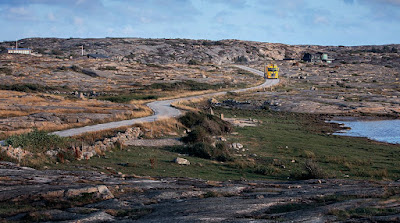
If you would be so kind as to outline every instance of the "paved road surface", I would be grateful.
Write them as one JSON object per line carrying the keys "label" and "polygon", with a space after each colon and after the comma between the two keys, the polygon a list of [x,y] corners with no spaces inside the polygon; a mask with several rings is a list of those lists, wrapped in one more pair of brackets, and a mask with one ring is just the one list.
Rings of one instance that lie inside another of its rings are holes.
{"label": "paved road surface", "polygon": [[[165,118],[176,117],[180,115],[181,111],[171,106],[170,104],[178,101],[182,101],[195,99],[202,98],[209,98],[226,94],[228,92],[218,92],[216,93],[211,93],[203,95],[168,100],[158,101],[152,102],[147,104],[154,112],[154,114],[150,116],[128,120],[118,121],[82,127],[59,131],[53,132],[53,134],[65,137],[79,135],[84,133],[116,128],[125,126],[129,126],[134,124],[148,122],[152,122],[159,119]],[[242,92],[269,87],[275,85],[279,83],[279,79],[266,79],[264,83],[260,85],[254,87],[236,90],[231,92],[237,93]],[[245,66],[237,65],[235,66],[239,68],[253,73],[260,76],[264,76],[263,72],[258,70],[247,67]],[[0,143],[4,143],[1,140]]]}

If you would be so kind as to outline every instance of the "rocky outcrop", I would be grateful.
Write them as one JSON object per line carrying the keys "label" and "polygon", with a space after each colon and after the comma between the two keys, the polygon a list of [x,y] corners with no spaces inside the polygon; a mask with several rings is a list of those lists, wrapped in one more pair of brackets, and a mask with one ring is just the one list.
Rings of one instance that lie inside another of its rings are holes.
{"label": "rocky outcrop", "polygon": [[135,220],[139,222],[196,222],[200,221],[211,222],[266,222],[279,220],[285,222],[334,222],[341,221],[344,215],[349,222],[398,222],[400,218],[399,200],[400,182],[392,181],[377,181],[347,180],[340,179],[297,181],[286,182],[282,181],[211,181],[188,178],[143,178],[129,175],[111,174],[103,174],[96,172],[83,171],[39,170],[18,166],[12,163],[0,162],[0,205],[7,208],[7,212],[0,212],[0,218],[9,221],[38,222],[131,222]]}
{"label": "rocky outcrop", "polygon": [[[179,39],[152,39],[130,38],[81,39],[76,39],[72,38],[66,39],[44,38],[28,38],[20,41],[20,45],[35,46],[32,51],[39,51],[45,55],[50,55],[67,58],[71,55],[76,55],[76,45],[83,45],[87,54],[97,53],[106,55],[115,60],[144,63],[156,63],[160,64],[175,63],[193,64],[206,63],[220,64],[243,63],[249,63],[257,61],[273,60],[281,60],[287,57],[301,59],[303,51],[308,50],[307,46],[290,46],[282,44],[234,40],[223,40],[217,41],[201,40]],[[2,42],[0,46],[9,47],[10,42]],[[327,48],[327,47],[314,46],[315,50]],[[53,55],[55,49],[59,54]]]}

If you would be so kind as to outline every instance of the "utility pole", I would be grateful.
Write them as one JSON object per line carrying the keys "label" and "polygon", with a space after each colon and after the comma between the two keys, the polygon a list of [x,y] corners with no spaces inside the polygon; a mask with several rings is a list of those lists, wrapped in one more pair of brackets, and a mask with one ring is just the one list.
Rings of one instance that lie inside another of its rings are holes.
{"label": "utility pole", "polygon": [[18,49],[17,40],[16,38],[16,45],[15,49],[17,50]]}

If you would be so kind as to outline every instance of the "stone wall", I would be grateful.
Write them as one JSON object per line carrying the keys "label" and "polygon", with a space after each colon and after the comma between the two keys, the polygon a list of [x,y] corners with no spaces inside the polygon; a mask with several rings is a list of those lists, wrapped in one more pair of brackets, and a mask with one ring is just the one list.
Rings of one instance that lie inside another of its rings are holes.
{"label": "stone wall", "polygon": [[[114,136],[110,138],[105,138],[102,140],[97,141],[92,145],[73,146],[70,148],[74,151],[76,159],[79,160],[85,159],[87,160],[94,156],[98,154],[102,154],[107,151],[118,146],[124,146],[126,141],[134,139],[137,139],[143,135],[143,133],[139,127],[128,128],[124,133],[119,132]],[[28,157],[29,156],[33,155],[32,153],[19,147],[15,148],[10,145],[6,146],[1,146],[0,149],[3,152],[9,157],[20,160]],[[52,149],[54,150],[49,150],[45,152],[46,155],[52,157],[56,157],[60,150],[58,149]]]}

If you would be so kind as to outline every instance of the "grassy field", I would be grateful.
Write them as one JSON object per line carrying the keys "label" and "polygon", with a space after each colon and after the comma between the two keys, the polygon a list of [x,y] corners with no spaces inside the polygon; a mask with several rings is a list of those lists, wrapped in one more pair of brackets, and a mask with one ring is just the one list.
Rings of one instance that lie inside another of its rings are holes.
{"label": "grassy field", "polygon": [[154,176],[191,177],[212,180],[259,179],[291,180],[315,178],[342,178],[378,180],[385,179],[400,179],[400,152],[400,146],[375,142],[362,138],[354,138],[330,135],[326,133],[332,131],[338,127],[327,123],[319,116],[305,114],[285,113],[279,113],[262,110],[255,111],[215,109],[215,113],[223,113],[227,117],[255,118],[263,122],[257,127],[235,127],[234,131],[238,132],[238,135],[226,135],[228,143],[239,142],[248,150],[238,154],[233,152],[234,161],[222,162],[194,157],[185,157],[191,162],[191,166],[179,166],[171,161],[180,154],[161,148],[152,148],[130,147],[123,150],[115,150],[106,154],[106,156],[93,158],[87,161],[74,161],[67,165],[63,164],[51,165],[49,167],[67,169],[75,168],[95,170],[106,172]]}
{"label": "grassy field", "polygon": [[257,127],[251,127],[237,128],[239,135],[230,139],[241,142],[249,149],[249,153],[253,153],[257,154],[256,162],[271,168],[281,166],[272,175],[283,177],[295,176],[302,171],[307,160],[311,161],[321,168],[327,177],[346,178],[387,179],[398,179],[400,176],[400,170],[398,167],[400,164],[400,146],[376,142],[363,138],[354,138],[330,135],[325,133],[334,130],[334,126],[331,126],[323,120],[314,115],[290,113],[266,112],[268,111],[219,110],[219,112],[223,112],[227,117],[235,115],[238,117],[258,119],[264,123]]}

